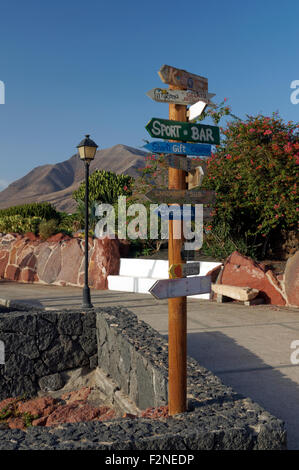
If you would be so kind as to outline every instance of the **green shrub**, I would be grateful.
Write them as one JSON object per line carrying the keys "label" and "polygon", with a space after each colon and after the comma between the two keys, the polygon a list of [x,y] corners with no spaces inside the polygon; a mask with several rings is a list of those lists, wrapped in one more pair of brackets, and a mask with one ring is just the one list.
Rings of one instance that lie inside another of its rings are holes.
{"label": "green shrub", "polygon": [[74,232],[81,228],[81,224],[77,221],[77,217],[76,214],[69,214],[62,212],[58,214],[60,215],[59,224],[57,230],[60,232],[70,235]]}
{"label": "green shrub", "polygon": [[48,221],[44,220],[39,224],[39,234],[42,239],[45,240],[58,232],[58,224],[56,220],[54,219],[52,219]]}
{"label": "green shrub", "polygon": [[[123,195],[129,196],[131,193],[131,187],[134,179],[131,176],[122,174],[119,175],[109,171],[101,170],[96,170],[89,176],[89,203],[95,202],[99,202],[112,204],[117,201],[118,196]],[[74,191],[73,196],[77,203],[84,202],[85,194],[85,182],[82,182],[78,190]]]}
{"label": "green shrub", "polygon": [[[223,132],[225,137],[222,143],[208,161],[208,171],[203,183],[203,188],[215,190],[216,194],[216,201],[211,229],[215,236],[224,241],[231,240],[234,245],[243,247],[242,252],[261,259],[265,256],[272,243],[280,237],[283,230],[289,230],[296,229],[298,218],[298,193],[297,188],[299,153],[299,138],[298,129],[299,125],[292,122],[284,123],[276,113],[271,118],[260,115],[253,117],[249,115],[245,121],[230,122]],[[218,244],[215,248],[219,250],[219,239]]]}
{"label": "green shrub", "polygon": [[28,232],[32,232],[37,234],[39,225],[42,220],[40,217],[24,217],[20,215],[12,215],[8,216],[0,216],[0,232],[9,233],[18,233],[22,234]]}
{"label": "green shrub", "polygon": [[17,215],[21,216],[25,218],[34,217],[38,217],[42,219],[48,220],[53,219],[59,219],[60,215],[56,210],[50,203],[46,202],[36,203],[13,206],[6,209],[0,209],[0,218],[7,216],[13,216]]}

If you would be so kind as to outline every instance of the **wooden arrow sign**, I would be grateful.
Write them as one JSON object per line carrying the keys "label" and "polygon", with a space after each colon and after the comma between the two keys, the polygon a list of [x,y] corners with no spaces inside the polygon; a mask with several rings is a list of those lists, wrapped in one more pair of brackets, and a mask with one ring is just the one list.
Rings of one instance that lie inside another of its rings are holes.
{"label": "wooden arrow sign", "polygon": [[166,65],[163,65],[158,72],[159,76],[164,83],[181,87],[197,91],[208,91],[208,79],[204,77],[190,73],[184,70],[178,69],[174,67]]}
{"label": "wooden arrow sign", "polygon": [[145,127],[149,134],[154,138],[168,139],[182,141],[198,143],[203,143],[215,145],[220,145],[220,136],[219,127],[208,125],[190,123],[156,118],[152,118]]}
{"label": "wooden arrow sign", "polygon": [[190,295],[203,294],[211,292],[211,280],[210,276],[196,276],[196,277],[173,279],[159,280],[155,282],[149,291],[156,299],[165,299],[169,298],[182,297]]}
{"label": "wooden arrow sign", "polygon": [[192,262],[190,263],[186,263],[174,264],[170,266],[169,271],[168,269],[170,279],[174,279],[179,278],[195,275],[198,275],[200,271],[200,262]]}
{"label": "wooden arrow sign", "polygon": [[152,201],[152,202],[170,204],[213,204],[215,201],[215,191],[207,190],[190,190],[164,189],[153,189],[146,193],[146,197]]}
{"label": "wooden arrow sign", "polygon": [[211,156],[211,145],[207,144],[183,143],[170,142],[158,141],[154,141],[142,146],[145,148],[154,153],[163,154],[179,154],[193,156]]}
{"label": "wooden arrow sign", "polygon": [[190,90],[174,90],[157,88],[153,88],[146,93],[150,98],[157,102],[177,104],[184,105],[192,105],[196,103],[200,100],[205,102],[207,104],[214,105],[210,100],[216,94],[209,93],[205,91],[198,92]]}

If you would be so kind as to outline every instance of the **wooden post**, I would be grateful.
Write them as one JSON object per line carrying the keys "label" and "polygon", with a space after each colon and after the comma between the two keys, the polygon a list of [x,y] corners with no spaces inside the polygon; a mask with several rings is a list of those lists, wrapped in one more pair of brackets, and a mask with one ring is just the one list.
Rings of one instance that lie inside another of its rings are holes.
{"label": "wooden post", "polygon": [[[168,396],[169,414],[174,415],[186,411],[187,405],[186,395],[187,389],[187,300],[186,297],[168,298],[168,322],[169,372],[169,387]],[[169,238],[168,253],[169,267],[173,264],[182,263],[181,251],[184,242],[183,237],[183,223],[179,220],[169,220]],[[186,171],[169,168],[169,189],[186,189]],[[187,121],[187,109],[185,105],[181,105],[169,104],[169,119],[179,121]],[[180,239],[175,239],[174,234],[178,229],[182,230]],[[170,85],[170,89],[183,89],[183,88]]]}

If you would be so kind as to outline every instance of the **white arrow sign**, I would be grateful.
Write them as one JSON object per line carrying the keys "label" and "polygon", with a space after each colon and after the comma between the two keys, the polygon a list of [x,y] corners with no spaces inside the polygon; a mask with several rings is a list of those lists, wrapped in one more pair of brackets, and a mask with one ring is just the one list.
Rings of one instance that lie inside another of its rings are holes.
{"label": "white arrow sign", "polygon": [[205,100],[201,100],[191,106],[189,108],[187,111],[188,120],[191,121],[199,117],[205,109],[207,106],[211,106],[215,107],[215,104],[209,101],[207,103]]}
{"label": "white arrow sign", "polygon": [[196,277],[173,279],[165,279],[156,281],[153,285],[148,291],[157,299],[165,299],[169,298],[182,297],[190,295],[203,294],[211,292],[211,276],[196,276]]}

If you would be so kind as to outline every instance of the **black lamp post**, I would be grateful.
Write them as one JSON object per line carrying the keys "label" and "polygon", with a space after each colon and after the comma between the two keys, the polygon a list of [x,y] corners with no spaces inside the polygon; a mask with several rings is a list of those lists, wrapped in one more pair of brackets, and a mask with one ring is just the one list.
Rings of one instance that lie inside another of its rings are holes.
{"label": "black lamp post", "polygon": [[89,228],[88,224],[89,220],[89,168],[90,162],[94,159],[96,151],[98,147],[96,143],[89,138],[89,135],[86,135],[84,139],[77,146],[80,158],[85,164],[85,279],[83,291],[83,308],[93,308],[93,305],[91,304],[90,291],[88,283],[88,236]]}

